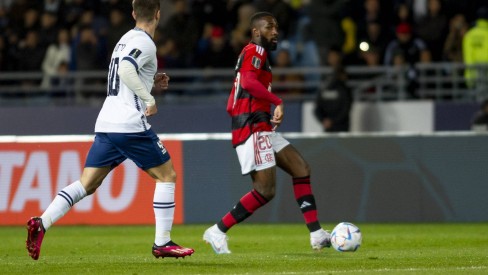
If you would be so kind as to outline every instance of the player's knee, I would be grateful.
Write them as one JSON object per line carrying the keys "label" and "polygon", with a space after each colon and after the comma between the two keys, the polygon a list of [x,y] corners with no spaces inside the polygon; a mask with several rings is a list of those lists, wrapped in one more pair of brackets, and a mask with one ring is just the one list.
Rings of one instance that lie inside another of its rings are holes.
{"label": "player's knee", "polygon": [[304,167],[304,171],[307,176],[309,176],[311,173],[311,168],[309,164],[305,162]]}
{"label": "player's knee", "polygon": [[85,190],[88,196],[89,195],[90,195],[94,193],[101,184],[101,182],[99,183],[94,182],[86,185],[84,185]]}
{"label": "player's knee", "polygon": [[273,199],[275,195],[276,191],[274,187],[265,187],[263,188],[258,189],[260,190],[256,190],[257,192],[267,200],[269,201]]}
{"label": "player's knee", "polygon": [[175,170],[173,169],[171,169],[170,172],[167,173],[161,176],[161,178],[159,178],[160,181],[165,182],[176,182],[177,178],[177,175]]}
{"label": "player's knee", "polygon": [[311,168],[308,163],[304,162],[302,164],[294,169],[293,168],[292,177],[303,177],[310,176],[311,174]]}
{"label": "player's knee", "polygon": [[177,178],[177,175],[175,171],[173,169],[172,172],[168,175],[170,182],[176,182]]}

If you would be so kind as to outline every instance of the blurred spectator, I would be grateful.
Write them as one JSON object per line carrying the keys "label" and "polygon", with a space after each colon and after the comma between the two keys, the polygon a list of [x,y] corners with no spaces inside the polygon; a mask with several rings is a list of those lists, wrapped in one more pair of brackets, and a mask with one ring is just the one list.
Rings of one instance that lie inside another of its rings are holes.
{"label": "blurred spectator", "polygon": [[255,7],[251,4],[244,4],[239,6],[238,13],[238,19],[237,23],[235,27],[231,32],[230,43],[236,54],[239,54],[242,48],[249,43],[250,39],[250,31],[249,33],[250,19],[251,17],[256,11]]}
{"label": "blurred spectator", "polygon": [[347,74],[343,66],[343,56],[339,47],[333,47],[328,51],[327,60],[327,65],[331,67],[333,71],[331,78],[325,85],[319,89],[315,101],[315,107],[314,112],[315,116],[323,126],[324,131],[329,132],[345,132],[349,131],[350,119],[350,112],[353,100],[351,91],[346,83],[347,79]]}
{"label": "blurred spectator", "polygon": [[[377,47],[363,44],[364,45],[360,48],[359,55],[359,65],[364,65],[370,67],[380,66],[382,63],[382,56],[381,51]],[[362,42],[360,43],[364,43],[366,42]]]}
{"label": "blurred spectator", "polygon": [[63,17],[63,21],[64,27],[72,29],[71,28],[74,26],[79,23],[81,16],[84,12],[86,8],[85,4],[86,5],[84,0],[73,0],[69,1],[66,1],[65,12],[64,16]]}
{"label": "blurred spectator", "polygon": [[486,0],[469,0],[465,1],[457,0],[444,0],[449,7],[448,8],[451,13],[450,14],[462,13],[466,18],[467,22],[472,23],[474,23],[478,17],[478,10],[483,7],[487,4]]}
{"label": "blurred spectator", "polygon": [[198,54],[196,60],[196,65],[201,68],[233,68],[235,65],[235,61],[236,57],[237,57],[225,36],[224,29],[219,26],[212,26],[208,44],[209,45]]}
{"label": "blurred spectator", "polygon": [[0,35],[0,71],[6,71],[7,53],[7,49],[5,40],[4,36]]}
{"label": "blurred spectator", "polygon": [[395,31],[394,28],[399,25],[403,23],[408,23],[406,24],[412,25],[413,24],[413,20],[412,11],[408,5],[404,2],[401,2],[396,6],[395,11],[395,16],[394,25],[389,26],[391,27],[393,32]]}
{"label": "blurred spectator", "polygon": [[386,23],[385,16],[382,14],[380,0],[364,0],[364,16],[360,22],[361,23],[369,22],[370,21],[376,21],[384,23]]}
{"label": "blurred spectator", "polygon": [[392,75],[397,82],[396,86],[407,92],[408,96],[411,98],[418,98],[417,90],[419,85],[418,82],[418,72],[414,64],[409,64],[406,59],[403,50],[398,49],[392,53],[392,57],[393,67]]}
{"label": "blurred spectator", "polygon": [[88,26],[81,26],[79,34],[79,41],[75,45],[76,69],[80,71],[95,70],[104,68],[105,62],[105,58],[102,59],[99,53],[100,45],[97,37],[94,30]]}
{"label": "blurred spectator", "polygon": [[341,25],[341,22],[343,18],[343,12],[346,3],[342,0],[312,0],[307,8],[310,19],[309,30],[311,34],[312,40],[316,43],[322,66],[325,65],[327,61],[327,54],[329,49],[334,46],[337,47],[341,47],[344,43],[344,32]]}
{"label": "blurred spectator", "polygon": [[2,34],[2,37],[5,33],[5,31],[9,25],[8,10],[8,6],[0,4],[0,30]]}
{"label": "blurred spectator", "polygon": [[19,24],[12,24],[14,31],[18,34],[20,39],[22,39],[26,37],[27,32],[32,31],[32,30],[37,31],[39,28],[39,11],[35,9],[31,8],[28,9],[22,13],[23,15],[23,19],[21,23]]}
{"label": "blurred spectator", "polygon": [[279,40],[285,40],[289,38],[289,36],[293,31],[292,27],[296,25],[295,18],[293,11],[290,5],[282,0],[255,0],[255,6],[258,11],[264,11],[269,12],[274,15],[277,21],[279,29],[279,33],[280,37]]}
{"label": "blurred spectator", "polygon": [[[210,24],[214,26],[219,26],[225,29],[227,26],[229,19],[227,16],[221,16],[227,13],[227,2],[232,2],[234,1],[218,0],[193,0],[191,7],[192,14],[198,22],[198,26],[205,26],[206,24]],[[204,29],[200,27],[199,31],[200,37]]]}
{"label": "blurred spectator", "polygon": [[[116,8],[109,11],[109,23],[107,35],[107,48],[110,52],[115,46],[119,39],[129,30],[134,26],[132,19],[129,23],[128,19],[121,9]],[[107,55],[108,59],[112,58]]]}
{"label": "blurred spectator", "polygon": [[[109,18],[110,18],[110,15],[113,10],[117,10],[122,13],[122,16],[127,19],[132,19],[132,1],[122,0],[101,0],[102,4],[99,8],[98,6],[99,12],[99,13],[102,17]],[[161,12],[162,16],[163,12]]]}
{"label": "blurred spectator", "polygon": [[314,115],[321,124],[325,132],[348,132],[350,128],[350,113],[353,100],[350,88],[346,86],[347,75],[343,67],[334,67],[334,72],[330,81],[325,87],[319,90],[315,100],[315,104]]}
{"label": "blurred spectator", "polygon": [[335,70],[337,68],[342,68],[343,66],[343,53],[340,47],[336,46],[332,46],[327,53],[326,64],[328,66]]}
{"label": "blurred spectator", "polygon": [[299,83],[305,80],[303,74],[292,73],[288,73],[284,74],[279,72],[279,68],[280,69],[292,68],[293,66],[289,50],[284,49],[280,49],[276,55],[275,60],[273,67],[274,70],[272,84],[273,82],[273,93],[280,95],[299,95],[303,93],[303,89],[295,87],[285,87],[281,88],[278,86],[289,84]]}
{"label": "blurred spectator", "polygon": [[355,23],[350,16],[346,16],[348,17],[343,18],[341,22],[341,26],[344,32],[344,42],[342,46],[342,52],[344,56],[343,60],[344,64],[357,64],[357,27]]}
{"label": "blurred spectator", "polygon": [[428,3],[426,3],[430,0],[405,0],[405,1],[409,6],[412,12],[412,16],[414,21],[414,23],[416,23],[423,19],[428,13]]}
{"label": "blurred spectator", "polygon": [[432,57],[432,61],[437,62],[441,61],[443,56],[441,50],[443,47],[445,39],[447,35],[448,25],[448,20],[447,16],[443,10],[442,4],[440,0],[428,0],[428,8],[426,16],[420,19],[415,26],[416,33],[418,37],[425,41],[431,53]]}
{"label": "blurred spectator", "polygon": [[71,54],[70,41],[70,35],[68,29],[61,29],[58,33],[57,41],[49,46],[44,57],[42,65],[42,70],[44,74],[43,80],[40,86],[45,89],[49,89],[52,83],[52,78],[56,76],[62,63],[68,65],[70,61]]}
{"label": "blurred spectator", "polygon": [[451,62],[463,62],[462,43],[464,35],[468,31],[469,27],[463,14],[455,14],[450,21],[449,32],[445,41],[443,49],[444,60]]}
{"label": "blurred spectator", "polygon": [[64,62],[59,63],[56,72],[50,80],[50,89],[51,87],[50,95],[54,97],[58,96],[63,97],[68,97],[73,95],[69,95],[70,89],[71,86],[72,88],[72,79],[70,79],[67,75],[69,72],[69,67],[68,62]]}
{"label": "blurred spectator", "polygon": [[181,54],[180,60],[184,60],[186,66],[189,66],[192,59],[196,44],[200,35],[198,23],[188,11],[188,5],[186,0],[172,0],[174,11],[165,24],[163,30],[164,35],[172,39]]}
{"label": "blurred spectator", "polygon": [[389,37],[387,33],[388,29],[384,30],[382,25],[377,21],[368,21],[366,24],[365,32],[362,37],[359,38],[360,60],[367,64],[372,63],[367,60],[367,58],[372,55],[369,54],[374,52],[374,56],[379,56],[379,62],[382,63],[386,47],[388,42]]}
{"label": "blurred spectator", "polygon": [[406,23],[402,23],[396,27],[396,34],[397,38],[391,41],[388,45],[385,53],[384,62],[385,65],[389,66],[393,65],[401,70],[405,70],[406,84],[406,89],[410,96],[414,98],[418,97],[416,92],[418,85],[418,75],[416,67],[416,63],[420,62],[423,63],[430,62],[431,58],[431,55],[424,41],[418,38],[413,37],[411,26]]}
{"label": "blurred spectator", "polygon": [[[226,7],[227,12],[226,25],[226,30],[232,30],[236,27],[238,23],[243,18],[240,18],[239,11],[242,5],[250,4],[253,8],[254,7],[252,4],[254,0],[231,0],[229,1],[225,1],[227,2]],[[237,52],[240,53],[240,50]]]}
{"label": "blurred spectator", "polygon": [[47,48],[50,44],[55,43],[58,37],[58,33],[59,27],[57,23],[58,18],[56,14],[51,12],[43,12],[41,15],[39,34],[40,36],[40,43],[42,47]]}
{"label": "blurred spectator", "polygon": [[[466,66],[478,66],[478,68],[467,68],[465,71],[465,77],[469,87],[475,87],[482,90],[488,88],[482,83],[486,83],[488,75],[487,71],[488,61],[488,7],[484,6],[478,10],[478,18],[475,26],[466,33],[463,39],[463,55]],[[483,67],[479,67],[480,64]]]}
{"label": "blurred spectator", "polygon": [[38,32],[34,30],[28,31],[24,40],[20,44],[20,52],[19,57],[20,55],[19,63],[20,67],[19,68],[20,71],[40,71],[42,62],[44,57],[45,51],[41,46],[40,48],[39,40],[39,36]]}
{"label": "blurred spectator", "polygon": [[[179,69],[186,68],[187,66],[186,61],[183,57],[181,52],[176,43],[174,39],[170,37],[165,37],[162,33],[157,41],[156,46],[156,54],[158,62],[158,70]],[[183,82],[189,83],[192,80],[187,77],[179,77],[171,76],[171,83],[176,84]],[[183,94],[183,89],[178,89],[173,85],[170,91],[163,92],[165,95],[172,94]],[[158,89],[156,92],[160,92]],[[155,32],[158,33],[158,31]],[[156,34],[155,37],[156,40]]]}
{"label": "blurred spectator", "polygon": [[407,63],[408,64],[413,65],[418,62],[423,62],[423,63],[431,61],[431,54],[423,40],[418,38],[414,37],[412,33],[412,29],[410,25],[406,23],[402,23],[396,27],[396,39],[390,41],[388,45],[385,53],[384,62],[385,65],[393,65],[393,53],[400,52]]}
{"label": "blurred spectator", "polygon": [[475,131],[488,131],[488,100],[485,100],[481,103],[479,111],[475,114],[471,122],[471,129]]}
{"label": "blurred spectator", "polygon": [[[210,34],[207,47],[197,54],[196,65],[201,68],[207,69],[232,68],[234,67],[237,56],[228,42],[222,27],[218,26],[214,26],[210,28]],[[198,85],[201,83],[209,84],[212,86],[204,91],[210,94],[211,93],[228,93],[228,87],[222,88],[221,83],[228,79],[227,77],[211,75],[196,79],[194,83]],[[185,92],[188,94],[200,93],[203,91],[195,88],[190,91]]]}
{"label": "blurred spectator", "polygon": [[364,0],[363,3],[362,9],[359,11],[363,12],[357,15],[355,20],[357,24],[358,28],[358,35],[365,37],[367,30],[367,24],[370,22],[376,22],[382,26],[388,26],[389,24],[388,15],[388,11],[383,2],[383,6],[380,0]]}
{"label": "blurred spectator", "polygon": [[60,12],[61,10],[62,12],[65,1],[61,0],[44,0],[43,7],[43,11],[46,12],[54,14],[57,16],[61,16],[62,14],[57,12]]}
{"label": "blurred spectator", "polygon": [[40,1],[18,0],[15,0],[10,5],[8,14],[10,27],[11,26],[17,28],[22,28],[22,27],[25,23],[25,14],[29,12],[32,13],[32,11],[36,11],[36,14],[38,14],[39,7],[38,5],[43,3]]}

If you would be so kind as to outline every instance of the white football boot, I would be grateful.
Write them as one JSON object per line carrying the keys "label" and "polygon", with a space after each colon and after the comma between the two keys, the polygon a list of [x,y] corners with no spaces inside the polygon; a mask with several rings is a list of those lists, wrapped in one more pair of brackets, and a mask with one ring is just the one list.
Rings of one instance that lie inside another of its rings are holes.
{"label": "white football boot", "polygon": [[205,241],[211,245],[213,249],[216,254],[230,254],[231,252],[228,248],[227,242],[228,238],[226,234],[222,232],[218,229],[217,225],[213,225],[213,226],[209,228],[204,232],[203,239]]}
{"label": "white football boot", "polygon": [[330,247],[331,245],[331,236],[329,232],[322,229],[320,229],[310,234],[311,235],[310,240],[312,248],[312,249],[316,250],[320,250],[325,247]]}

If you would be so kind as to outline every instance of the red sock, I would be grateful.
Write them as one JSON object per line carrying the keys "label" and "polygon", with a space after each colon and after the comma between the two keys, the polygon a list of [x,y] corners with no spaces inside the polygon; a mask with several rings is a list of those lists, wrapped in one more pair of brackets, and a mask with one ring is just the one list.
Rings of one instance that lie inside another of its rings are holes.
{"label": "red sock", "polygon": [[241,222],[250,216],[257,209],[263,206],[269,201],[263,197],[263,196],[253,189],[252,191],[244,195],[231,211],[226,214],[217,224],[221,231],[226,232],[234,225]]}
{"label": "red sock", "polygon": [[295,198],[300,208],[305,220],[307,226],[310,232],[316,231],[321,228],[320,224],[317,217],[317,211],[316,206],[315,199],[312,192],[310,181],[310,177],[308,175],[307,177],[297,178],[293,178],[293,187]]}

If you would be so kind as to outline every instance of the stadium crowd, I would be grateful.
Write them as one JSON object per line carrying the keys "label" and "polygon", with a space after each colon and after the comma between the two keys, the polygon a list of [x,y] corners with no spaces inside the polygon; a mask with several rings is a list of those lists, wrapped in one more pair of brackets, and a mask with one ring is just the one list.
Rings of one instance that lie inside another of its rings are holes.
{"label": "stadium crowd", "polygon": [[[280,29],[280,43],[271,63],[277,67],[318,66],[336,66],[327,54],[337,51],[341,53],[340,65],[392,65],[400,63],[433,62],[463,62],[462,39],[467,30],[474,25],[481,7],[487,3],[480,0],[460,1],[452,0],[241,0],[162,0],[162,19],[155,36],[160,69],[185,68],[232,68],[241,47],[249,42],[248,28],[250,15],[257,11],[269,11],[276,16]],[[119,37],[134,25],[131,13],[131,0],[1,0],[0,5],[0,71],[43,71],[47,78],[42,85],[50,85],[49,76],[69,71],[79,71],[107,69],[110,52]],[[408,49],[402,46],[402,39],[412,40]]]}

